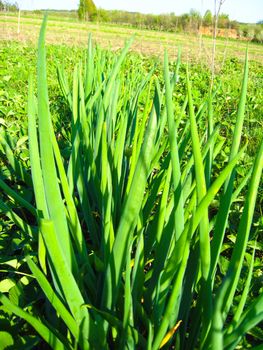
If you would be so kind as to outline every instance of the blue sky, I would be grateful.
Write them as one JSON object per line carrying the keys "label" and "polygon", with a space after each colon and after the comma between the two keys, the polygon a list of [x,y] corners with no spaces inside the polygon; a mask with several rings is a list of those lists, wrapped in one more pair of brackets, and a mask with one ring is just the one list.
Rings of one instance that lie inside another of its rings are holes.
{"label": "blue sky", "polygon": [[[94,0],[97,7],[108,9],[116,9],[141,12],[146,13],[166,13],[173,12],[178,15],[187,12],[192,8],[197,10],[203,13],[207,9],[213,10],[214,0],[161,0],[163,1],[155,0]],[[229,14],[231,19],[246,22],[256,22],[263,19],[263,0],[225,0],[221,12]],[[79,0],[17,0],[18,3],[21,9],[41,9],[45,8],[60,9],[76,9],[78,5]]]}

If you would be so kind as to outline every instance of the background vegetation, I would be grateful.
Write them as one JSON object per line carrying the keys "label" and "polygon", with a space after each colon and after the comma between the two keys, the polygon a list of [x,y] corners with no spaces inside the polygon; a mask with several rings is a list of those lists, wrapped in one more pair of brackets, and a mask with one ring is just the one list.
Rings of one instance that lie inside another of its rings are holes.
{"label": "background vegetation", "polygon": [[[200,31],[207,35],[212,35],[214,16],[209,9],[203,15],[194,9],[191,9],[190,12],[178,16],[174,13],[157,15],[123,11],[117,10],[106,10],[96,7],[92,0],[80,0],[78,11],[56,11],[52,10],[48,12],[54,12],[58,15],[75,18],[78,18],[82,21],[89,21],[103,23],[112,23],[131,26],[135,28],[146,29],[170,32],[186,32],[195,33]],[[256,24],[239,23],[230,19],[228,14],[220,13],[218,17],[218,28],[226,31],[219,31],[219,36],[227,36],[263,43],[263,25],[261,20]],[[18,11],[18,7],[17,3],[0,0],[0,11],[9,11],[14,12]],[[35,13],[44,13],[44,11],[36,10]]]}

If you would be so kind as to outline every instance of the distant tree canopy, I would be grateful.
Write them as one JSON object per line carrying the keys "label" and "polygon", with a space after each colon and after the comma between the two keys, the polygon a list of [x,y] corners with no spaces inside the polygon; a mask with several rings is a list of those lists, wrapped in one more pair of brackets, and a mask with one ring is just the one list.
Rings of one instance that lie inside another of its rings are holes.
{"label": "distant tree canopy", "polygon": [[0,11],[5,11],[14,12],[19,10],[19,6],[18,6],[17,2],[12,2],[0,0]]}
{"label": "distant tree canopy", "polygon": [[209,10],[207,10],[204,15],[203,18],[203,25],[207,27],[211,26],[213,21],[213,16],[211,11]]}
{"label": "distant tree canopy", "polygon": [[[197,33],[201,26],[211,28],[214,21],[214,16],[210,10],[207,10],[203,16],[197,11],[191,8],[190,12],[180,15],[173,13],[157,15],[149,14],[144,14],[136,12],[130,12],[118,10],[105,10],[98,8],[92,19],[101,22],[107,22],[131,26],[133,27],[154,30],[158,30],[172,32],[193,32]],[[257,24],[251,25],[245,24],[241,24],[234,20],[231,20],[227,14],[221,13],[218,17],[218,29],[235,29],[237,32],[237,37],[244,38],[258,42],[263,42],[263,24]]]}
{"label": "distant tree canopy", "polygon": [[[96,14],[92,17],[100,22],[108,22],[131,25],[132,26],[155,30],[163,30],[172,32],[181,31],[195,32],[199,30],[201,25],[209,28],[213,24],[214,17],[210,10],[207,10],[203,17],[197,10],[191,9],[189,13],[185,13],[181,15],[177,15],[173,13],[157,15],[149,14],[144,14],[136,12],[130,12],[118,10],[107,11],[101,9],[97,9]],[[228,15],[224,14],[220,14],[218,20],[218,28],[236,28],[237,22],[230,20]]]}
{"label": "distant tree canopy", "polygon": [[97,9],[93,1],[94,0],[80,0],[78,10],[78,15],[79,19],[84,20],[94,20],[96,16],[97,10]]}

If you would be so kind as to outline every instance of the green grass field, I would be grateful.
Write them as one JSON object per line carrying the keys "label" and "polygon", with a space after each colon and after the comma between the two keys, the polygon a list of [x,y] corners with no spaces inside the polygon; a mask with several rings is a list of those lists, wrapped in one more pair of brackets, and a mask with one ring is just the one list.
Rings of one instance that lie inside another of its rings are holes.
{"label": "green grass field", "polygon": [[263,46],[250,43],[246,60],[247,42],[223,39],[218,40],[214,90],[210,91],[211,38],[142,30],[106,25],[80,23],[73,19],[50,16],[39,35],[42,17],[28,13],[22,15],[19,35],[15,16],[0,13],[0,349],[148,349],[207,350],[262,349],[263,295],[262,291],[263,185],[262,177],[263,157],[262,129],[263,125]]}
{"label": "green grass field", "polygon": [[[122,47],[126,39],[135,34],[136,38],[131,49],[143,55],[154,55],[158,57],[162,56],[165,48],[168,50],[169,54],[172,58],[176,57],[179,46],[184,46],[183,58],[202,62],[209,65],[211,60],[211,55],[212,39],[204,36],[201,39],[199,35],[168,33],[130,28],[126,26],[119,26],[112,24],[83,23],[69,17],[65,18],[51,14],[49,18],[49,26],[47,32],[47,42],[54,44],[76,46],[81,47],[86,46],[88,33],[92,33],[94,41],[99,43],[104,48],[118,49]],[[18,41],[36,43],[42,19],[41,15],[26,13],[21,14],[20,34],[17,34],[18,28],[17,16],[13,14],[8,14],[0,13],[0,38],[6,40],[14,40]],[[219,38],[217,46],[217,63],[219,70],[225,57],[237,57],[240,59],[244,58],[247,42],[224,38]],[[250,43],[250,58],[259,62],[263,62],[263,49],[261,44]]]}

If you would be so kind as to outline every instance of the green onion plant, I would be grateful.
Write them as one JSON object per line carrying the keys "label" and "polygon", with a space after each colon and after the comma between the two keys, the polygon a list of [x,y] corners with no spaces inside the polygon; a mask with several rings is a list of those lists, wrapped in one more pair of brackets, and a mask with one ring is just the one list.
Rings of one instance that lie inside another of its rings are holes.
{"label": "green onion plant", "polygon": [[[2,156],[12,179],[19,181],[34,192],[32,198],[26,198],[1,175],[0,214],[15,223],[26,240],[22,262],[29,284],[41,291],[42,312],[37,312],[38,304],[33,301],[22,306],[0,285],[1,310],[23,320],[33,328],[39,343],[46,343],[53,349],[188,349],[208,349],[215,350],[232,349],[263,320],[263,296],[259,294],[248,304],[253,274],[253,263],[257,250],[249,247],[250,236],[263,164],[263,142],[257,152],[246,177],[238,186],[236,167],[246,152],[246,143],[242,138],[242,127],[245,114],[246,94],[248,78],[248,57],[246,57],[241,93],[232,140],[225,140],[213,118],[213,103],[217,93],[207,95],[199,109],[194,105],[191,76],[191,67],[187,67],[185,100],[179,114],[175,107],[175,89],[181,67],[180,52],[174,70],[170,69],[167,52],[165,53],[163,78],[154,74],[154,68],[145,76],[124,70],[124,62],[133,39],[129,40],[116,59],[93,45],[90,37],[84,63],[77,63],[70,79],[62,67],[58,67],[58,80],[65,100],[70,110],[71,120],[59,130],[55,127],[50,113],[46,69],[45,33],[48,20],[45,16],[39,36],[37,74],[37,98],[34,94],[34,77],[30,73],[28,95],[28,143],[30,159],[29,168],[17,158],[6,131],[1,130],[0,145]],[[238,224],[234,233],[235,243],[225,252],[224,247],[235,202],[241,191],[244,197],[242,209],[238,214]],[[231,146],[228,159],[218,172],[217,160],[226,143]],[[228,261],[225,271],[219,268],[223,258]],[[250,256],[250,268],[244,272],[244,264]],[[245,273],[244,284],[240,287],[240,279]]]}

